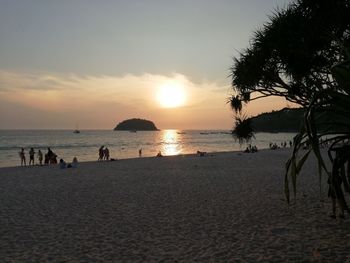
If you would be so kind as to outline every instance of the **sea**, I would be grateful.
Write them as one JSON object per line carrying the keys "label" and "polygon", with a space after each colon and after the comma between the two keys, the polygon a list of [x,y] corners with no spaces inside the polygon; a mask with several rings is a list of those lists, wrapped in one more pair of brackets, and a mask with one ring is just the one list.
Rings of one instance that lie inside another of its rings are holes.
{"label": "sea", "polygon": [[[77,157],[78,161],[96,161],[98,158],[98,149],[102,146],[108,147],[110,154],[110,158],[118,159],[133,158],[139,158],[139,149],[142,149],[142,157],[147,157],[156,156],[159,151],[165,156],[188,154],[192,154],[198,151],[209,152],[238,151],[244,150],[248,144],[241,144],[233,138],[230,130],[171,130],[149,131],[124,131],[102,130],[81,130],[80,133],[75,133],[71,130],[0,130],[0,167],[20,166],[19,150],[24,147],[27,161],[29,161],[28,151],[32,146],[36,153],[39,149],[45,154],[49,146],[59,159],[63,159],[67,162],[71,162],[74,157]],[[284,142],[292,141],[296,133],[256,133],[254,138],[250,143],[260,149],[269,148],[269,143],[275,143],[280,146]],[[35,162],[38,163],[36,155]]]}

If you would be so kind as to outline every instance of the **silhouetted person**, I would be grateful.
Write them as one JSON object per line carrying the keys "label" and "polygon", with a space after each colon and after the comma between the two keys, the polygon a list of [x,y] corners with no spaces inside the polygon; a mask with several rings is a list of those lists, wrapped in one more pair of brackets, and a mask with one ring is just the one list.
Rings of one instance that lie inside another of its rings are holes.
{"label": "silhouetted person", "polygon": [[201,157],[205,156],[206,154],[206,152],[198,151],[197,150],[197,155]]}
{"label": "silhouetted person", "polygon": [[139,151],[139,157],[142,157],[142,148],[140,148]]}
{"label": "silhouetted person", "polygon": [[104,158],[105,160],[109,160],[109,149],[106,147],[104,151]]}
{"label": "silhouetted person", "polygon": [[39,164],[42,165],[43,157],[43,155],[40,149],[38,152],[38,156]]}
{"label": "silhouetted person", "polygon": [[49,147],[48,150],[47,154],[49,162],[50,162],[53,156],[53,153],[51,149]]}
{"label": "silhouetted person", "polygon": [[21,166],[24,166],[22,165],[26,166],[26,159],[24,149],[23,147],[19,153],[19,154],[21,161]]}
{"label": "silhouetted person", "polygon": [[44,160],[44,164],[47,165],[49,164],[49,159],[48,154],[45,154],[44,158],[45,156]]}
{"label": "silhouetted person", "polygon": [[101,146],[99,149],[99,156],[98,161],[99,161],[103,160],[104,154],[104,148],[103,150],[104,146]]}
{"label": "silhouetted person", "polygon": [[29,162],[29,166],[32,162],[32,165],[34,165],[34,158],[35,152],[33,148],[31,148],[29,152],[30,161]]}

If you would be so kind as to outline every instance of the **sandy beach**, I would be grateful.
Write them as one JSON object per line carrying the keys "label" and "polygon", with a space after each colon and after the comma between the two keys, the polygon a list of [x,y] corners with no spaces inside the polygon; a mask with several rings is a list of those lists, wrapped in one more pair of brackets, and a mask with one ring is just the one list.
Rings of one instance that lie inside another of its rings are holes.
{"label": "sandy beach", "polygon": [[79,163],[78,168],[60,170],[57,166],[0,168],[0,262],[350,262],[350,218],[347,214],[345,220],[329,218],[331,204],[327,196],[327,184],[324,178],[321,198],[319,193],[317,167],[313,157],[308,161],[298,181],[297,202],[291,205],[286,204],[283,191],[285,162],[290,153],[290,149],[276,150],[263,150],[253,154],[234,152],[208,154],[205,158],[193,155],[153,158],[128,159],[111,162],[95,162]]}

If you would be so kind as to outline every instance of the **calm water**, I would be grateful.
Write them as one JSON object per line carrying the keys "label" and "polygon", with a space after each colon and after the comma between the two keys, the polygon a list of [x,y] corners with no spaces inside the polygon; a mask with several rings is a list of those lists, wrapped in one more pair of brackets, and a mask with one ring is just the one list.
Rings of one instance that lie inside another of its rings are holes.
{"label": "calm water", "polygon": [[[70,130],[0,130],[0,167],[17,166],[20,162],[18,153],[22,147],[25,148],[27,163],[29,160],[28,152],[30,147],[34,148],[36,153],[40,148],[45,155],[48,146],[61,158],[69,162],[77,155],[78,161],[90,161],[97,160],[98,156],[98,148],[102,145],[108,146],[110,153],[110,157],[120,159],[138,157],[138,149],[143,148],[142,157],[154,156],[160,151],[165,155],[173,155],[195,153],[197,150],[210,152],[227,151],[231,151],[244,149],[246,145],[240,146],[232,137],[229,131],[215,130],[207,131],[193,131],[171,130],[136,132],[101,130],[84,130],[79,134],[75,134]],[[260,149],[268,148],[270,142],[275,142],[279,144],[284,141],[292,140],[294,134],[290,133],[258,133],[252,143]]]}

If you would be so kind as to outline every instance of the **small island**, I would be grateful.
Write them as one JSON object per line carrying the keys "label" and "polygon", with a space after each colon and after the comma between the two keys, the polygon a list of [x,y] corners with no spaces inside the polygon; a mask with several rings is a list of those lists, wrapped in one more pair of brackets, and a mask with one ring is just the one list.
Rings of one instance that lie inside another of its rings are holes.
{"label": "small island", "polygon": [[155,125],[152,121],[146,120],[144,119],[134,118],[132,119],[125,120],[117,124],[117,125],[114,129],[114,130],[129,131],[158,131],[157,127]]}

